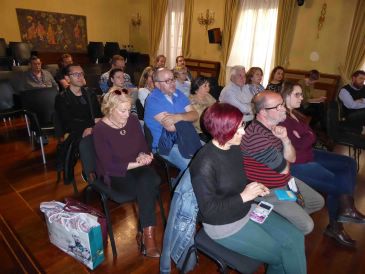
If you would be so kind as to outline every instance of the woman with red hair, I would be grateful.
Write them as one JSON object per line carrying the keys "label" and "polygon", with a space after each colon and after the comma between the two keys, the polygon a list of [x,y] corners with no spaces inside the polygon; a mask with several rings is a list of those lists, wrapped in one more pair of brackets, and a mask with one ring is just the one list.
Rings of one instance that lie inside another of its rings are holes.
{"label": "woman with red hair", "polygon": [[255,207],[254,198],[269,194],[269,189],[259,182],[248,182],[242,166],[242,155],[239,147],[242,137],[245,133],[243,115],[240,110],[231,105],[217,102],[206,110],[203,120],[205,127],[214,139],[200,150],[192,161],[190,167],[191,178],[205,232],[215,241],[229,249],[262,262],[268,264],[267,273],[306,273],[306,262],[304,248],[304,236],[297,228],[282,217],[273,212],[269,214],[268,218],[261,224],[256,223],[248,217]]}

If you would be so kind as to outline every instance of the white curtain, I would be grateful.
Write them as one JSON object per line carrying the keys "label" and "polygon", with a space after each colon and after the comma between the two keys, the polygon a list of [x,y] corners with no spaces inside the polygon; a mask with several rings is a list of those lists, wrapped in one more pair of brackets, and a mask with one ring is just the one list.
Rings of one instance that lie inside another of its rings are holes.
{"label": "white curtain", "polygon": [[184,10],[185,0],[169,0],[168,3],[167,13],[166,14],[164,28],[159,48],[157,55],[162,54],[167,57],[166,63],[166,67],[171,68],[175,66],[175,62],[176,56],[181,55],[182,49],[182,38],[183,30],[184,14]]}
{"label": "white curtain", "polygon": [[277,20],[279,0],[242,0],[240,13],[230,56],[227,65],[227,83],[229,80],[229,76],[230,68],[236,65],[245,65],[246,71],[253,66],[262,68],[264,72],[263,85],[266,86],[274,61],[274,52]]}

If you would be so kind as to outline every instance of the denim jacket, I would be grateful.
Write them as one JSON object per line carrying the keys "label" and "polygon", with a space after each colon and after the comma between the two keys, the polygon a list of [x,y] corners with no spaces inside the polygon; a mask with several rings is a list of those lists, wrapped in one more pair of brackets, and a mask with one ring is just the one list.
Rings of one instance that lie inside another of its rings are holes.
{"label": "denim jacket", "polygon": [[[171,265],[170,256],[176,264],[177,268],[181,269],[188,249],[194,244],[194,237],[196,229],[196,220],[198,209],[196,198],[191,183],[190,172],[188,168],[183,175],[174,193],[170,208],[169,216],[164,235],[162,254],[160,260],[160,273],[164,274],[166,273],[170,273],[171,269]],[[191,256],[187,265],[186,271],[192,270],[196,264],[196,260],[195,256]]]}

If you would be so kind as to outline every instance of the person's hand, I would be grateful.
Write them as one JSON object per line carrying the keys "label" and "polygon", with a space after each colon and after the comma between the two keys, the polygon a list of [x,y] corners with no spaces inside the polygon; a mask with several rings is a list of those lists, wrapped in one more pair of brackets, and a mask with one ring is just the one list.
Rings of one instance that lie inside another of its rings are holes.
{"label": "person's hand", "polygon": [[285,127],[281,126],[273,126],[271,130],[274,136],[282,140],[282,141],[287,138],[287,131]]}
{"label": "person's hand", "polygon": [[138,158],[137,156],[136,162],[142,165],[148,165],[152,162],[153,158],[153,157],[152,153],[148,154],[144,153],[139,153]]}
{"label": "person's hand", "polygon": [[165,128],[166,127],[170,127],[181,120],[181,119],[179,114],[173,114],[167,113],[162,119],[161,121]]}
{"label": "person's hand", "polygon": [[86,128],[83,132],[82,136],[83,138],[87,136],[92,134],[92,128]]}
{"label": "person's hand", "polygon": [[263,197],[264,196],[268,195],[270,192],[270,191],[267,187],[260,183],[256,182],[249,183],[251,184],[246,185],[245,189],[240,193],[243,202],[246,202],[254,199],[259,196]]}

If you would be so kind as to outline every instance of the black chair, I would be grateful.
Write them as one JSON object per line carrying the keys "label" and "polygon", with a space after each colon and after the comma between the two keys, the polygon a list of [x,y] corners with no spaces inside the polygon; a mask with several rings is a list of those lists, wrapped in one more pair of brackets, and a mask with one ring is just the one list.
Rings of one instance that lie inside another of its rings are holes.
{"label": "black chair", "polygon": [[256,272],[263,263],[230,250],[212,240],[206,233],[202,227],[196,234],[194,240],[194,244],[189,249],[186,256],[180,273],[184,273],[191,255],[193,252],[197,258],[197,250],[203,253],[216,262],[219,266],[220,273],[225,274],[229,272],[228,267],[233,269],[241,273],[250,274]]}
{"label": "black chair", "polygon": [[43,163],[46,164],[46,161],[43,144],[47,137],[46,133],[50,131],[54,131],[54,115],[55,111],[54,106],[55,102],[55,98],[58,93],[57,88],[53,87],[49,88],[39,88],[30,90],[22,91],[20,94],[21,101],[29,122],[30,129],[31,135],[31,139],[33,150],[35,146],[35,138],[37,139],[40,145],[42,155]]}
{"label": "black chair", "polygon": [[3,70],[8,70],[10,69],[11,61],[11,57],[10,59],[7,55],[7,47],[6,42],[4,38],[0,38],[0,68]]}
{"label": "black chair", "polygon": [[353,150],[353,155],[357,163],[357,170],[359,170],[359,164],[361,151],[365,148],[365,136],[362,135],[351,126],[341,119],[339,113],[339,106],[337,101],[330,101],[327,106],[327,133],[329,137],[333,139],[334,142],[343,145],[348,146],[349,150],[349,156],[351,156],[351,150]]}
{"label": "black chair", "polygon": [[120,55],[120,47],[118,42],[107,42],[105,43],[104,52],[104,56],[107,61],[110,61],[114,54],[115,55]]}
{"label": "black chair", "polygon": [[[23,108],[19,105],[16,104],[15,97],[16,95],[14,90],[12,86],[11,85],[9,80],[0,80],[0,119],[2,118],[5,124],[8,118],[10,123],[11,122],[11,118],[19,115],[20,114],[25,114]],[[29,134],[29,126],[27,122],[27,129]]]}
{"label": "black chair", "polygon": [[144,108],[140,100],[140,99],[137,98],[136,102],[136,106],[138,118],[140,120],[144,120]]}
{"label": "black chair", "polygon": [[58,69],[59,71],[59,65],[57,64],[45,64],[43,68],[49,72],[50,72],[53,77],[55,77],[55,74],[56,76]]}
{"label": "black chair", "polygon": [[[168,184],[171,196],[173,194],[174,184],[171,177],[171,169],[181,170],[179,168],[172,163],[167,160],[157,153],[154,153],[154,159],[156,159],[159,164],[163,167]],[[144,133],[147,144],[150,150],[152,151],[152,147],[153,137],[151,132],[145,122],[144,125]]]}
{"label": "black chair", "polygon": [[9,49],[12,57],[15,61],[17,65],[27,65],[31,56],[31,46],[29,43],[23,42],[9,42]]}
{"label": "black chair", "polygon": [[88,55],[92,63],[101,63],[104,57],[104,46],[103,42],[89,42],[88,47]]}
{"label": "black chair", "polygon": [[[104,182],[97,178],[95,174],[96,166],[95,157],[96,159],[96,154],[93,142],[92,136],[87,136],[80,141],[79,149],[80,157],[84,173],[87,175],[88,185],[85,191],[87,201],[89,195],[88,195],[91,190],[93,190],[100,194],[102,204],[106,217],[109,237],[110,239],[113,254],[114,258],[117,254],[113,232],[108,204],[108,200],[114,201],[119,204],[135,201],[136,197],[128,196],[123,193],[116,191],[107,186]],[[162,200],[160,195],[158,195],[158,199],[160,208],[161,216],[163,221],[164,227],[166,223],[166,217],[164,209]]]}

